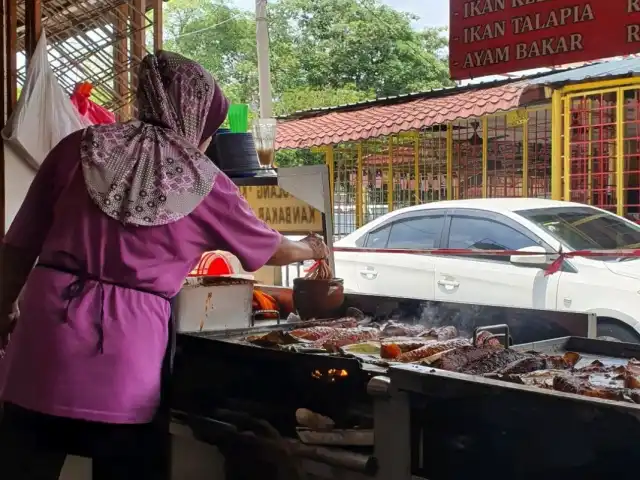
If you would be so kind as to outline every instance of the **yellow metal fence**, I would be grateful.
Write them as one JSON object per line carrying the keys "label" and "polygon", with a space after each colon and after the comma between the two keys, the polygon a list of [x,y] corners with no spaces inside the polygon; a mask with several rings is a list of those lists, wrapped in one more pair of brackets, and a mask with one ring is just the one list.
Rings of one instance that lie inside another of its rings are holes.
{"label": "yellow metal fence", "polygon": [[627,85],[566,94],[562,100],[563,145],[562,156],[563,164],[562,199],[593,205],[637,220],[640,216],[640,85]]}
{"label": "yellow metal fence", "polygon": [[601,81],[589,84],[573,85],[549,92],[552,103],[478,118],[461,119],[450,124],[433,126],[422,130],[346,144],[327,146],[325,150],[331,178],[336,236],[341,237],[374,219],[392,210],[437,200],[512,197],[550,198],[590,204],[640,222],[640,78]]}
{"label": "yellow metal fence", "polygon": [[326,147],[326,159],[329,166],[333,194],[334,222],[337,237],[343,236],[372,220],[390,211],[417,204],[448,199],[465,199],[493,197],[536,197],[549,198],[551,194],[551,148],[552,132],[551,105],[546,105],[480,118],[463,119],[447,125],[440,125],[401,134]]}

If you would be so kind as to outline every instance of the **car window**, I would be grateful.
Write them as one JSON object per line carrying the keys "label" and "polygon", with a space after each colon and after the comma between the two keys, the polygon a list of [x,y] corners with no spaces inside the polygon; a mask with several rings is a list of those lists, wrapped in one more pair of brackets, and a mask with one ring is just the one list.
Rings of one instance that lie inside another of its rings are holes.
{"label": "car window", "polygon": [[[456,216],[452,218],[449,239],[448,247],[455,249],[507,250],[517,250],[523,248],[538,245],[535,241],[522,234],[516,230],[502,223],[488,219],[480,218]],[[510,261],[508,256],[503,257],[489,257],[495,260]]]}
{"label": "car window", "polygon": [[398,221],[392,224],[391,230],[388,241],[387,248],[401,248],[408,249],[413,248],[418,249],[435,248],[438,244],[444,223],[444,216],[426,216],[424,217],[416,217],[405,220]]}
{"label": "car window", "polygon": [[366,248],[386,248],[387,242],[391,228],[391,225],[387,225],[386,227],[380,228],[369,233],[366,240]]}
{"label": "car window", "polygon": [[538,225],[563,243],[575,250],[636,248],[640,246],[640,226],[626,221],[621,217],[586,206],[582,207],[559,207],[521,211],[517,213]]}

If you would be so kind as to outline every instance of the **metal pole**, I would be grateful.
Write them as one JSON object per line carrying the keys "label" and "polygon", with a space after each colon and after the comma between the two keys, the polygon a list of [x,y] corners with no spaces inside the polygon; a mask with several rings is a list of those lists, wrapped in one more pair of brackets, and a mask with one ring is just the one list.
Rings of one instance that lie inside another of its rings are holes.
{"label": "metal pole", "polygon": [[259,87],[260,118],[273,118],[272,94],[271,89],[269,52],[269,39],[267,19],[267,0],[256,0],[256,32],[257,54],[258,65]]}

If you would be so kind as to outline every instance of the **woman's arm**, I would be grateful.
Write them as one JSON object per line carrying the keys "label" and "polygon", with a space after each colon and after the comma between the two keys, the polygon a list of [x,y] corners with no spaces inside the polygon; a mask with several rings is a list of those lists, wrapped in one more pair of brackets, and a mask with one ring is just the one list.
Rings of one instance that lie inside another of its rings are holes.
{"label": "woman's arm", "polygon": [[283,236],[279,246],[266,265],[277,266],[284,266],[293,263],[302,262],[308,260],[316,260],[326,258],[328,254],[326,247],[321,240],[315,243],[311,243],[306,239],[302,241],[292,241]]}

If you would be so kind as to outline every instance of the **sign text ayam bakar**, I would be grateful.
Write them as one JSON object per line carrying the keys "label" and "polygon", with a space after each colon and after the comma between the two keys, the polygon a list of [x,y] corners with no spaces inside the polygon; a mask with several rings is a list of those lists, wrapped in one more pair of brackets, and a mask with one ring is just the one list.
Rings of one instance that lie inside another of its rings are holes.
{"label": "sign text ayam bakar", "polygon": [[450,57],[450,68],[452,77],[458,79],[589,60],[637,52],[640,47],[640,0],[451,0]]}

